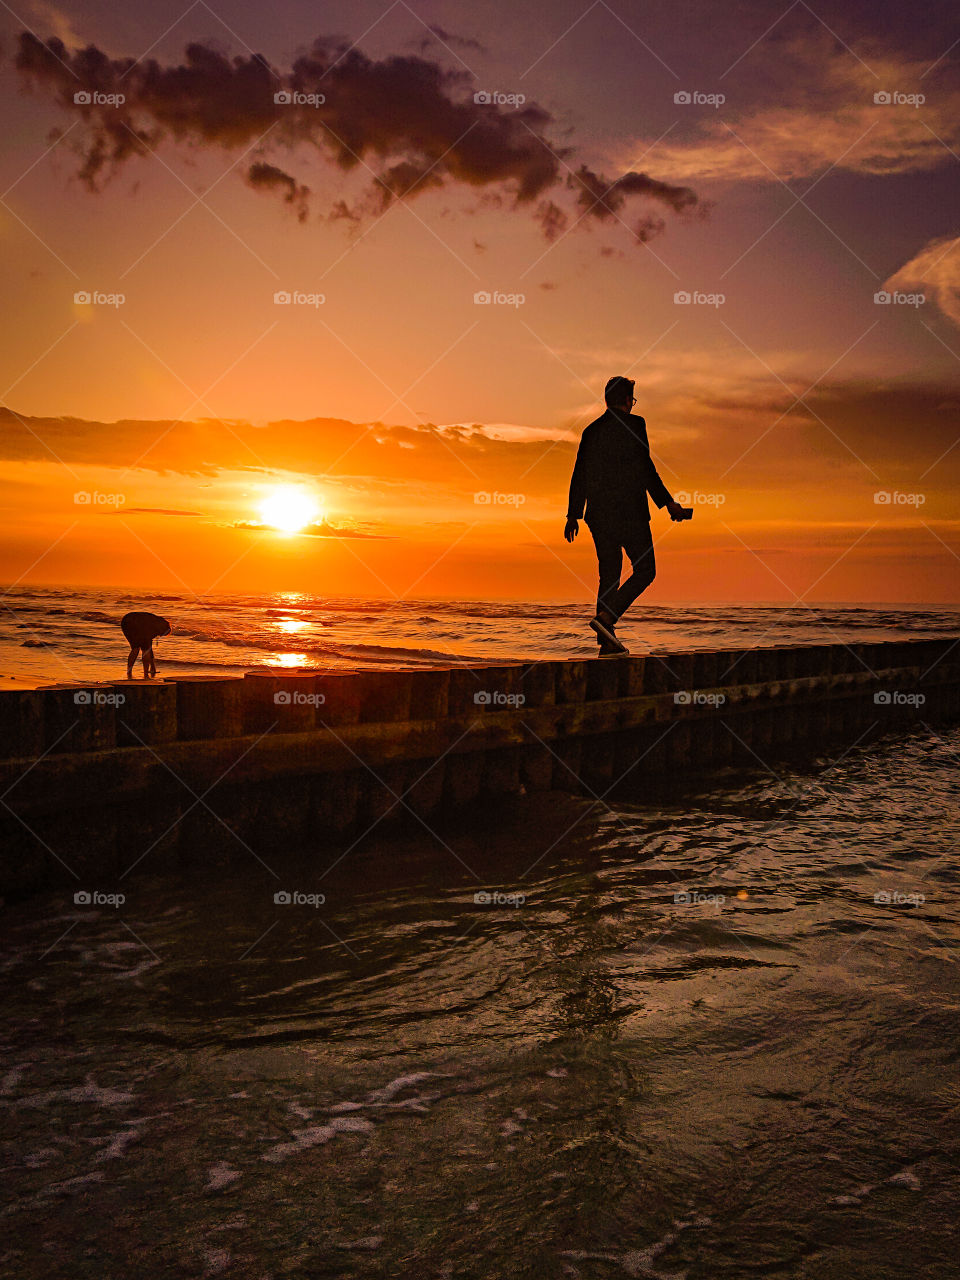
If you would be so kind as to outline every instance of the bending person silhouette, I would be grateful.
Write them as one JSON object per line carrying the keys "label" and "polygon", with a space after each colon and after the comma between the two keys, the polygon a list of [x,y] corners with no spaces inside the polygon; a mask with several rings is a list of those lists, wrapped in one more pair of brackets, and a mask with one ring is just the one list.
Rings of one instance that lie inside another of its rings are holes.
{"label": "bending person silhouette", "polygon": [[[570,486],[564,538],[571,544],[579,531],[579,519],[584,518],[593,538],[598,559],[599,582],[596,616],[589,622],[597,637],[600,657],[628,652],[615,633],[616,623],[637,597],[654,581],[656,570],[647,494],[659,508],[666,508],[674,522],[688,517],[688,511],[672,499],[651,458],[644,418],[631,412],[635,402],[634,381],[616,375],[605,386],[606,411],[583,430]],[[632,574],[621,584],[622,554],[625,549],[632,566]]]}
{"label": "bending person silhouette", "polygon": [[156,677],[156,664],[152,645],[155,639],[170,634],[171,628],[169,621],[157,615],[147,612],[130,612],[123,617],[120,624],[122,632],[130,645],[130,651],[127,661],[127,679],[132,679],[133,666],[139,653],[142,653],[144,679]]}

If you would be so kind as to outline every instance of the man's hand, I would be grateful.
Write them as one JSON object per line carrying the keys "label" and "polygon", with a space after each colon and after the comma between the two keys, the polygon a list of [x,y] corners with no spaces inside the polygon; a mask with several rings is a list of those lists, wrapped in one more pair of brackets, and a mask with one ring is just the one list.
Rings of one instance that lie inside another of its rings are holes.
{"label": "man's hand", "polygon": [[579,527],[579,523],[576,519],[568,518],[564,530],[564,537],[568,543],[572,543],[578,533]]}
{"label": "man's hand", "polygon": [[672,499],[666,505],[672,521],[678,522],[684,519],[683,506]]}

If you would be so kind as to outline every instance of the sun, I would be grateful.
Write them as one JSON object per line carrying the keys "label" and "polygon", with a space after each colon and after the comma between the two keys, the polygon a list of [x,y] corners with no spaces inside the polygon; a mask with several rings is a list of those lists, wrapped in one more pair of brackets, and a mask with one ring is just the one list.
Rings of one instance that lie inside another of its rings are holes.
{"label": "sun", "polygon": [[282,532],[293,533],[300,531],[318,517],[318,506],[313,496],[304,490],[295,486],[281,486],[273,489],[264,497],[260,504],[259,510],[265,524]]}

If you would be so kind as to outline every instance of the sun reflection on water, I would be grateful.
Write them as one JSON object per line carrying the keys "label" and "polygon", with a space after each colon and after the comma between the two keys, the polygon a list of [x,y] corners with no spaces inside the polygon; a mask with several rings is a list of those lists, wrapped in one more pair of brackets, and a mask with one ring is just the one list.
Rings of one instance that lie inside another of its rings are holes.
{"label": "sun reflection on water", "polygon": [[307,664],[307,654],[284,653],[278,655],[271,665],[287,668],[296,668]]}

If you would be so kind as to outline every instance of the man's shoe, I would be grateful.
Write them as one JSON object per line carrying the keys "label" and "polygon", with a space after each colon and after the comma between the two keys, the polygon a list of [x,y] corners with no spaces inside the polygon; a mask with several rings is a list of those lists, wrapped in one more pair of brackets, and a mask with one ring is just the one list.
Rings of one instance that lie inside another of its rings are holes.
{"label": "man's shoe", "polygon": [[598,652],[598,658],[611,657],[620,657],[625,656],[629,652],[623,644],[618,641],[615,646],[606,641],[601,640]]}
{"label": "man's shoe", "polygon": [[613,628],[614,624],[607,624],[598,617],[594,617],[589,624],[596,634],[601,646],[601,656],[608,656],[603,651],[605,645],[608,653],[617,653],[624,654],[628,652],[626,648],[617,637]]}

